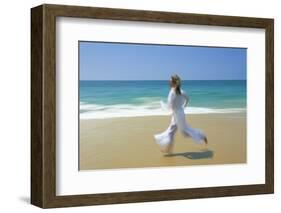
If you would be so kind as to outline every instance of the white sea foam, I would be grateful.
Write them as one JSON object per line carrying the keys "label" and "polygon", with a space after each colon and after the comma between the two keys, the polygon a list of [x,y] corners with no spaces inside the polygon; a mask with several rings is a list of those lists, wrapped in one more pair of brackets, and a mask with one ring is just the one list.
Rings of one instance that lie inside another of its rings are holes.
{"label": "white sea foam", "polygon": [[[80,119],[102,119],[109,118],[128,117],[151,116],[171,115],[171,112],[162,108],[161,107],[159,102],[155,102],[150,104],[142,105],[131,105],[127,104],[111,105],[107,105],[85,104],[80,104]],[[197,114],[220,113],[233,113],[244,112],[247,110],[244,108],[228,108],[220,109],[214,108],[192,107],[185,107],[185,114]]]}

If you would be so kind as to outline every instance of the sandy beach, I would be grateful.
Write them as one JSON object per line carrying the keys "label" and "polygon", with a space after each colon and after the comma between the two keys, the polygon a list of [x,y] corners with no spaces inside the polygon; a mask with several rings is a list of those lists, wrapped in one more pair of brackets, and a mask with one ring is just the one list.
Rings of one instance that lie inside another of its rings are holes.
{"label": "sandy beach", "polygon": [[153,137],[154,133],[159,133],[165,130],[168,126],[170,122],[170,116],[152,116],[119,118],[97,119],[80,119],[80,145],[79,149],[80,159],[80,170],[108,169],[129,168],[156,167],[178,166],[199,165],[246,163],[246,113],[213,113],[211,114],[191,114],[186,116],[187,122],[194,128],[199,128],[207,135],[209,143],[207,146],[194,143],[191,138],[185,137],[178,130],[176,134],[174,148],[172,154],[165,154],[161,152]]}

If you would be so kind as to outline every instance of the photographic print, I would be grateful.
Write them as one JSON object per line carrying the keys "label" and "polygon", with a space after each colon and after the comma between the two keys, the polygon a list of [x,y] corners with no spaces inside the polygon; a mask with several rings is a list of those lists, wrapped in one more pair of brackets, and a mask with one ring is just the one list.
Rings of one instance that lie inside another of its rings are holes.
{"label": "photographic print", "polygon": [[79,41],[79,123],[79,170],[161,167],[247,163],[246,151],[247,143],[246,136],[247,110],[247,49],[243,48],[158,44]]}

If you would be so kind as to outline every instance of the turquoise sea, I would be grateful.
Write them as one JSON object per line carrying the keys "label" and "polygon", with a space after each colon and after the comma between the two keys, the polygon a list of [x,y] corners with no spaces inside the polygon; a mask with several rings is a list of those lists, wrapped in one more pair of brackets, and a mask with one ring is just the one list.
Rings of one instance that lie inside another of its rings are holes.
{"label": "turquoise sea", "polygon": [[[114,81],[86,81],[80,80],[80,119],[90,119],[94,118],[99,119],[105,118],[120,117],[148,116],[151,115],[165,115],[170,113],[161,108],[160,100],[166,102],[168,93],[170,89],[168,81]],[[246,80],[186,80],[182,82],[182,89],[187,93],[190,98],[190,104],[185,108],[186,114],[217,113],[240,112],[246,111],[246,92],[247,84]]]}

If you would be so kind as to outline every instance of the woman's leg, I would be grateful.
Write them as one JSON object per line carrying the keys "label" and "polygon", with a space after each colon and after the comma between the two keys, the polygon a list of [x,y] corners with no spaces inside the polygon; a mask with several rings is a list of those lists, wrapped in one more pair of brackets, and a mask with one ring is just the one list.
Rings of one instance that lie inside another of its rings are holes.
{"label": "woman's leg", "polygon": [[206,145],[207,143],[207,139],[205,135],[200,129],[194,128],[193,128],[186,122],[185,115],[184,111],[178,111],[176,115],[176,117],[177,125],[181,132],[185,137],[190,137],[197,143],[201,143],[205,142]]}
{"label": "woman's leg", "polygon": [[172,115],[170,123],[166,131],[172,136],[174,136],[175,133],[177,129],[177,126],[176,121],[174,115]]}
{"label": "woman's leg", "polygon": [[171,139],[171,143],[168,145],[167,150],[168,153],[171,153],[173,149],[174,141],[174,136],[177,130],[177,126],[174,115],[172,115],[171,121],[169,126],[166,131],[168,131],[169,136],[170,134]]}
{"label": "woman's leg", "polygon": [[171,121],[168,127],[164,132],[154,135],[156,142],[160,147],[162,152],[171,152],[173,145],[173,143],[174,135],[177,129],[177,125],[174,117],[172,114]]}

